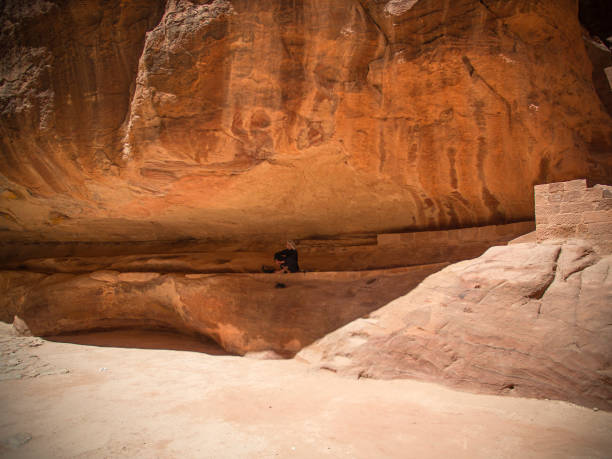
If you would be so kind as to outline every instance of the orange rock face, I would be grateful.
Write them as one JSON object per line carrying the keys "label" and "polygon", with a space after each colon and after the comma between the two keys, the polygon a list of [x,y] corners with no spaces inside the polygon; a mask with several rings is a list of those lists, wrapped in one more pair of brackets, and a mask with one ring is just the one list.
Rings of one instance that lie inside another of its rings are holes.
{"label": "orange rock face", "polygon": [[0,320],[10,322],[16,314],[34,335],[44,336],[75,331],[121,328],[160,328],[207,336],[215,340],[227,351],[240,354],[252,351],[274,350],[284,355],[292,355],[306,345],[343,325],[376,309],[413,288],[428,275],[442,268],[445,264],[434,264],[426,266],[379,271],[333,273],[259,274],[164,274],[149,272],[98,271],[82,275],[62,274],[45,275],[26,272],[0,271],[0,283],[3,293],[0,303]]}
{"label": "orange rock face", "polygon": [[591,67],[582,38],[575,1],[523,0],[508,2],[408,0],[374,1],[301,0],[296,2],[229,0],[110,1],[24,2],[8,0],[2,10],[0,86],[0,214],[4,240],[168,240],[187,237],[247,240],[254,234],[279,237],[470,226],[526,219],[533,217],[532,184],[583,177],[609,182],[612,123],[593,88]]}

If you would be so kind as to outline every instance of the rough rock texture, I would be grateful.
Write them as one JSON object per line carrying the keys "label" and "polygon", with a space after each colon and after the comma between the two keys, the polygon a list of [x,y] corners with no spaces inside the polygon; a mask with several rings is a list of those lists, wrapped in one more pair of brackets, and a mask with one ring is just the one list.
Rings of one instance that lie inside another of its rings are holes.
{"label": "rough rock texture", "polygon": [[[608,113],[612,115],[612,79],[610,73],[612,66],[612,54],[609,48],[597,37],[589,38],[585,36],[585,43],[586,49],[593,66],[593,71],[592,75],[593,81],[597,94],[607,110]],[[612,35],[610,35],[609,45],[612,45]]]}
{"label": "rough rock texture", "polygon": [[563,244],[520,244],[491,248],[482,257],[452,265],[428,278],[409,294],[392,302],[371,315],[347,325],[301,351],[298,356],[316,365],[339,373],[372,378],[411,378],[438,382],[471,390],[531,397],[562,399],[589,406],[612,410],[612,296],[612,255],[598,256],[589,245],[576,241]]}
{"label": "rough rock texture", "polygon": [[124,328],[161,328],[209,336],[229,352],[241,354],[251,351],[273,350],[285,355],[295,353],[304,346],[347,323],[376,309],[409,291],[428,275],[441,269],[445,263],[426,266],[369,272],[272,274],[197,274],[121,273],[113,271],[99,271],[83,275],[61,274],[48,275],[6,271],[0,272],[3,294],[0,300],[0,320],[11,321],[14,314],[27,324],[32,334],[42,336],[85,330]]}
{"label": "rough rock texture", "polygon": [[[225,273],[260,272],[263,265],[272,265],[272,257],[280,246],[265,246],[254,247],[253,240],[249,244],[252,250],[246,250],[239,244],[208,243],[201,241],[152,242],[98,242],[0,243],[0,270],[26,270],[45,273],[85,273],[101,270],[114,270],[123,272]],[[352,271],[390,268],[459,261],[478,256],[491,246],[503,244],[533,230],[534,221],[503,225],[407,233],[369,234],[355,235],[332,239],[300,240],[298,244],[300,269],[308,271]]]}
{"label": "rough rock texture", "polygon": [[182,237],[232,238],[248,244],[250,235],[306,237],[311,235],[471,226],[527,219],[533,216],[532,184],[582,177],[609,182],[612,123],[593,87],[591,65],[585,49],[575,0],[456,0],[298,0],[124,1],[80,0],[8,0],[2,3],[0,38],[0,215],[3,240],[171,240]]}

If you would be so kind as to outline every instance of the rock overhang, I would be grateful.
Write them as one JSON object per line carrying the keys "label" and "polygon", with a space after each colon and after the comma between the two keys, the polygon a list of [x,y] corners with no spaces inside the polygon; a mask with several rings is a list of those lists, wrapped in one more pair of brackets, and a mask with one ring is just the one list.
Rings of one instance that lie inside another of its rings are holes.
{"label": "rock overhang", "polygon": [[[575,7],[544,1],[492,6],[478,1],[456,2],[439,12],[430,2],[300,2],[290,6],[271,2],[216,1],[212,2],[133,2],[102,8],[93,4],[86,10],[49,1],[50,10],[27,9],[18,2],[6,2],[2,15],[8,20],[1,36],[6,48],[3,92],[0,214],[4,240],[169,240],[186,238],[247,240],[262,234],[274,239],[368,232],[465,227],[523,220],[533,217],[532,184],[587,176],[610,180],[610,161],[600,152],[610,148],[611,124],[589,82],[589,62],[582,45]],[[59,33],[56,23],[68,26]],[[392,3],[394,14],[384,13]]]}

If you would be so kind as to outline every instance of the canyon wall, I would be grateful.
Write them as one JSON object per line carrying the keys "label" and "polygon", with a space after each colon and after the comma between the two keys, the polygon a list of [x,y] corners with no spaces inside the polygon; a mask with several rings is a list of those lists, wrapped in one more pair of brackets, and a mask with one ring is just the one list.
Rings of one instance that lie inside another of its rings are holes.
{"label": "canyon wall", "polygon": [[213,0],[123,1],[79,0],[6,1],[2,8],[0,75],[0,234],[1,240],[96,241],[201,239],[241,241],[246,248],[253,237],[296,238],[357,232],[393,232],[496,224],[533,219],[532,185],[582,177],[605,183],[611,180],[612,122],[595,90],[575,0],[484,1],[470,0],[294,0]]}

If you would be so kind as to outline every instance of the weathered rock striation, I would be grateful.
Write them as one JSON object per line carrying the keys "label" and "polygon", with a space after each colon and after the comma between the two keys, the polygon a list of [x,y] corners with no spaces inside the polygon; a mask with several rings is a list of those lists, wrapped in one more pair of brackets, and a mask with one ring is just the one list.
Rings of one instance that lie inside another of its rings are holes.
{"label": "weathered rock striation", "polygon": [[250,235],[306,237],[314,235],[463,227],[525,220],[533,217],[532,184],[587,176],[601,183],[611,179],[612,123],[594,89],[592,75],[574,0],[456,1],[299,0],[294,2],[233,0],[103,1],[62,0],[25,2],[3,1],[0,37],[0,214],[3,240],[172,240],[186,237],[241,240],[248,246]]}

